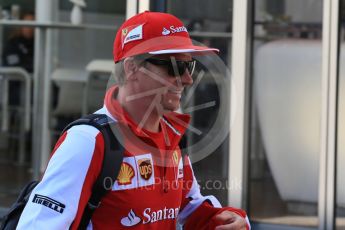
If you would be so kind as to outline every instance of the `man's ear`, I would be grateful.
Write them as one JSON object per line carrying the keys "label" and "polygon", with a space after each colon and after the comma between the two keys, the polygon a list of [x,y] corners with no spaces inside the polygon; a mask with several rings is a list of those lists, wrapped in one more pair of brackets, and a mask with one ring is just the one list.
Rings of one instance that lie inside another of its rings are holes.
{"label": "man's ear", "polygon": [[137,78],[135,74],[138,70],[138,66],[134,59],[135,58],[129,57],[131,58],[126,58],[124,61],[124,71],[126,80],[136,80]]}

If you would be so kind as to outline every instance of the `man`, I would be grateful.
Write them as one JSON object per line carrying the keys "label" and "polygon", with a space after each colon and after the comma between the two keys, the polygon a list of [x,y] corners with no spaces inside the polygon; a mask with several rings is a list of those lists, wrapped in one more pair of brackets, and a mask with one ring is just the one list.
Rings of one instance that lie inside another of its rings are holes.
{"label": "man", "polygon": [[[34,47],[34,28],[30,27],[23,27],[14,32],[4,46],[2,57],[2,62],[3,66],[10,67],[21,67],[25,69],[28,73],[33,73]],[[10,81],[9,88],[10,95],[9,96],[9,101],[10,105],[19,105],[20,101],[20,81]],[[22,15],[22,20],[31,21],[35,19],[33,13],[26,13]]]}
{"label": "man", "polygon": [[[150,12],[144,12],[129,19],[119,28],[114,43],[114,59],[116,66],[117,85],[107,91],[102,109],[96,112],[106,114],[119,124],[125,150],[120,172],[111,190],[102,200],[101,204],[94,213],[88,228],[96,229],[175,229],[177,220],[187,229],[250,229],[247,215],[241,210],[229,207],[221,208],[219,202],[212,196],[201,196],[188,156],[183,156],[178,145],[188,125],[190,116],[173,112],[179,108],[182,90],[193,83],[192,74],[195,62],[191,59],[194,53],[205,54],[218,50],[205,47],[193,46],[188,33],[182,22],[170,14]],[[59,139],[42,180],[32,193],[30,200],[24,210],[19,223],[19,229],[40,229],[48,227],[50,229],[77,229],[82,213],[91,194],[91,188],[100,171],[104,152],[103,137],[95,127],[80,125],[71,128]],[[57,212],[41,204],[30,202],[35,193],[64,205],[64,212]]]}
{"label": "man", "polygon": [[[5,66],[18,66],[22,67],[31,74],[33,71],[33,61],[34,39],[34,29],[31,27],[22,27],[11,36],[5,45],[2,56],[3,64]],[[27,21],[31,21],[35,19],[33,13],[26,13],[22,16],[22,20]]]}

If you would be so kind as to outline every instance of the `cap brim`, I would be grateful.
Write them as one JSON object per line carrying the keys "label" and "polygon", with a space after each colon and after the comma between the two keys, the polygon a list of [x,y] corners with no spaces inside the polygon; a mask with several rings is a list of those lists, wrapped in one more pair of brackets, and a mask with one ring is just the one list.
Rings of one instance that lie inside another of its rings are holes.
{"label": "cap brim", "polygon": [[195,53],[196,55],[200,55],[212,52],[214,52],[218,53],[219,51],[219,49],[213,48],[204,47],[200,46],[192,46],[188,47],[179,49],[168,49],[153,51],[152,51],[148,53],[153,55],[164,54],[181,53]]}

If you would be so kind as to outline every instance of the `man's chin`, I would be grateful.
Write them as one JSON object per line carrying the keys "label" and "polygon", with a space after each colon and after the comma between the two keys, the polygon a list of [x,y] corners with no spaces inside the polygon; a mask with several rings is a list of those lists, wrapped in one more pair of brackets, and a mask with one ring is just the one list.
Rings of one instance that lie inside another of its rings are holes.
{"label": "man's chin", "polygon": [[168,106],[164,106],[164,114],[172,112],[175,112],[179,110],[180,109],[180,105],[172,106],[174,105],[170,105]]}

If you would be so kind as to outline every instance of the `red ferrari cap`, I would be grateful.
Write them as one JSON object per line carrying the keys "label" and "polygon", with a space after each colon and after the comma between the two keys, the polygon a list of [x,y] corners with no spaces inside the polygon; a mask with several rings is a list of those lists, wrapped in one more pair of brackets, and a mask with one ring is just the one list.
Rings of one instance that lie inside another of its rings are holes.
{"label": "red ferrari cap", "polygon": [[136,15],[124,22],[117,32],[114,43],[113,49],[113,53],[115,64],[125,58],[142,54],[153,54],[151,55],[174,53],[186,53],[205,54],[211,52],[219,52],[219,49],[193,45],[188,32],[181,20],[170,14],[166,13],[145,11],[145,12]]}

